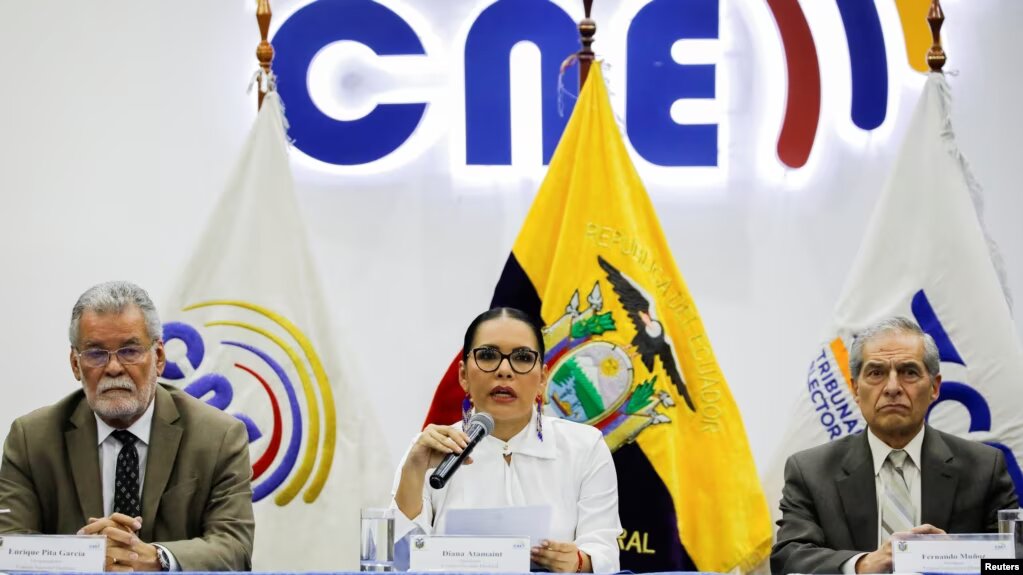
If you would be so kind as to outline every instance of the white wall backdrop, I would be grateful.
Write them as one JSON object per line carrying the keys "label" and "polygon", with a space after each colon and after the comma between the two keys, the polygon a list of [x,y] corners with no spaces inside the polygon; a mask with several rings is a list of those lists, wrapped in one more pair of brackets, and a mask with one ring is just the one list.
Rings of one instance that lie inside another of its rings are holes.
{"label": "white wall backdrop", "polygon": [[[0,50],[5,56],[0,105],[0,271],[0,356],[9,367],[0,386],[0,437],[16,415],[56,400],[77,386],[68,367],[66,329],[72,303],[86,287],[107,279],[128,279],[143,285],[161,306],[226,180],[255,114],[254,97],[244,91],[255,64],[254,0],[172,2],[4,0],[0,23]],[[849,121],[849,64],[835,3],[803,2],[818,45],[824,82],[824,112],[809,166],[786,172],[776,160],[774,143],[782,118],[784,90],[781,44],[764,2],[732,0],[722,3],[721,115],[728,118],[722,169],[708,179],[689,169],[661,170],[639,165],[675,256],[691,290],[743,416],[759,470],[773,457],[789,411],[825,326],[923,80],[907,67],[893,0],[875,0],[883,18],[892,74],[889,113],[884,125],[873,133],[858,131]],[[296,156],[291,165],[340,344],[336,353],[388,426],[387,441],[395,463],[421,422],[437,382],[460,343],[465,324],[486,305],[543,173],[541,166],[516,156],[516,166],[467,175],[451,169],[456,146],[444,127],[459,122],[459,68],[466,27],[487,1],[451,0],[396,4],[380,2],[432,29],[436,40],[428,78],[437,99],[426,115],[437,131],[419,155],[392,169],[316,170]],[[1023,204],[1018,171],[1023,152],[1017,47],[1023,4],[1017,0],[945,0],[945,34],[959,140],[985,190],[987,227],[1002,249],[1017,307],[1023,299]],[[645,2],[596,1],[597,49],[611,65],[607,75],[620,116],[624,117],[624,30],[620,11],[633,12]],[[516,51],[515,83],[530,82],[529,51]],[[303,2],[275,1],[275,26]],[[514,148],[536,157],[536,141],[516,141]],[[582,14],[575,2],[559,1],[576,18]],[[527,110],[523,124],[538,124]]]}

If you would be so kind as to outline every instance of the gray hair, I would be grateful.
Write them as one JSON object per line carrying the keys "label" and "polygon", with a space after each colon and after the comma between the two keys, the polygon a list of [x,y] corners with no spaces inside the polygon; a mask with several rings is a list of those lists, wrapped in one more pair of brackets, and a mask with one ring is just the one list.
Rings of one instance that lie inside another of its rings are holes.
{"label": "gray hair", "polygon": [[863,364],[863,348],[866,343],[881,335],[896,333],[913,334],[922,338],[924,346],[923,363],[929,374],[932,378],[940,374],[940,361],[939,350],[933,337],[922,330],[917,323],[904,317],[896,316],[883,319],[856,334],[850,350],[849,359],[852,378],[856,380],[860,374]]}
{"label": "gray hair", "polygon": [[162,339],[162,325],[155,307],[147,292],[140,287],[132,283],[124,281],[112,281],[99,284],[90,288],[83,293],[73,307],[69,330],[69,338],[72,346],[78,346],[80,318],[87,311],[103,314],[108,313],[122,313],[129,305],[137,306],[144,316],[147,333],[152,342]]}

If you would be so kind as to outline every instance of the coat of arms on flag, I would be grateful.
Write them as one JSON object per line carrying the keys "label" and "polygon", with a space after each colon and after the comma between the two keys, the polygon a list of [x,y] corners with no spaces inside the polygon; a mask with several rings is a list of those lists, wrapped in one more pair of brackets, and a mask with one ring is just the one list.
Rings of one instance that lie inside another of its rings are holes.
{"label": "coat of arms on flag", "polygon": [[[651,425],[671,422],[667,409],[676,406],[675,401],[654,375],[638,383],[635,362],[641,362],[648,372],[654,372],[654,360],[659,360],[670,381],[692,412],[695,407],[680,373],[670,340],[651,308],[652,299],[641,287],[599,255],[597,259],[613,289],[612,297],[618,300],[618,310],[607,308],[600,282],[594,282],[583,309],[578,289],[566,300],[565,314],[544,328],[545,346],[549,350],[546,358],[551,374],[547,390],[545,412],[566,419],[592,425],[602,430],[612,453],[625,444],[634,442],[641,432]],[[632,327],[636,335],[627,341],[618,328],[619,322]]]}

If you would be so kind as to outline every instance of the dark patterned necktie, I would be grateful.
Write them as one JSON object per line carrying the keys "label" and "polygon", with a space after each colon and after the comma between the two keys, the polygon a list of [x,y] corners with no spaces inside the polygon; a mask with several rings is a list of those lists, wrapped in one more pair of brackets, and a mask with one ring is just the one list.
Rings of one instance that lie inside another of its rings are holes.
{"label": "dark patterned necktie", "polygon": [[123,445],[117,457],[114,492],[114,513],[122,513],[132,518],[141,516],[141,504],[139,494],[139,456],[135,444],[137,437],[127,430],[116,430],[111,434]]}

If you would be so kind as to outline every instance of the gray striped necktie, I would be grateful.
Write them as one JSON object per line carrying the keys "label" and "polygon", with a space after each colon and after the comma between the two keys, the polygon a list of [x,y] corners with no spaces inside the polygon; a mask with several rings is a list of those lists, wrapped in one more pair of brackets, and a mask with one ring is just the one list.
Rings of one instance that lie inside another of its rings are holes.
{"label": "gray striped necktie", "polygon": [[904,450],[892,450],[882,466],[880,473],[884,490],[881,508],[881,525],[885,540],[889,539],[894,532],[909,531],[914,525],[914,508],[907,483],[903,473],[903,467],[906,462],[907,454]]}

